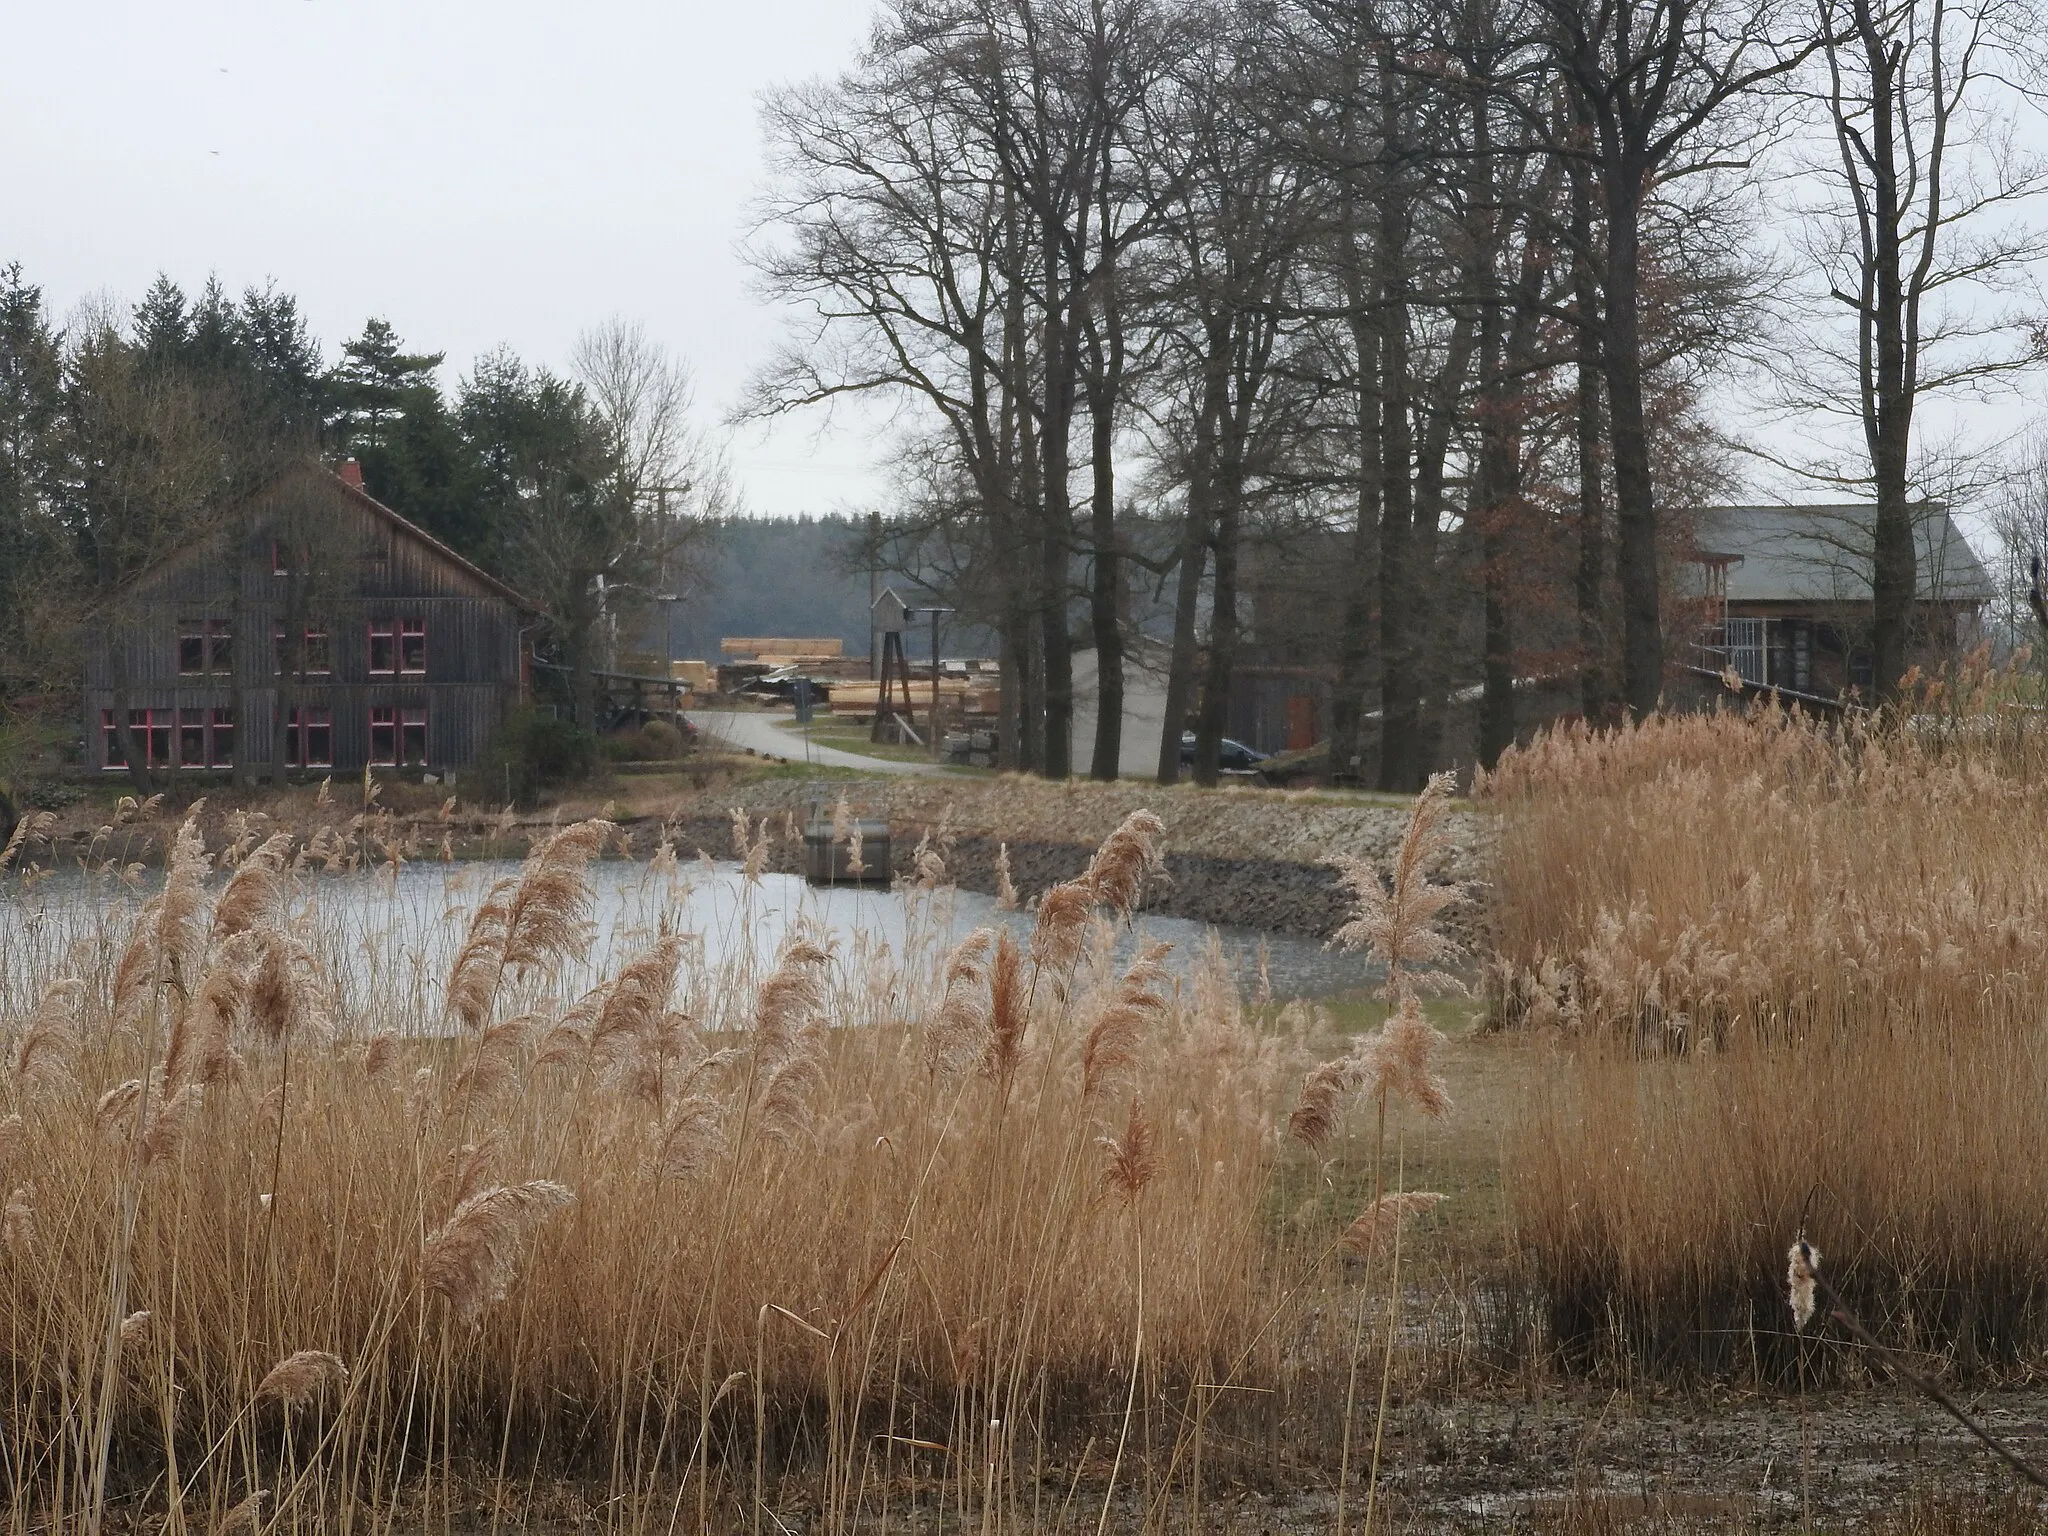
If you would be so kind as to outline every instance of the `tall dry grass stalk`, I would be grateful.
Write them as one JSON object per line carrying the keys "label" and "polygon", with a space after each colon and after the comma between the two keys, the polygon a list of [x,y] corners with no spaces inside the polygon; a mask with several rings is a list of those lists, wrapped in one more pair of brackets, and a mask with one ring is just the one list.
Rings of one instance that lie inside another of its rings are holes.
{"label": "tall dry grass stalk", "polygon": [[2048,1124],[2038,1112],[2048,1081],[2039,999],[2048,992],[2048,869],[2037,830],[2048,821],[2042,738],[1998,719],[1836,730],[1766,714],[1666,718],[1605,735],[1561,730],[1506,758],[1487,790],[1502,816],[1492,915],[1499,948],[1493,1001],[1506,1021],[1544,1034],[1553,1053],[1508,1138],[1506,1179],[1516,1247],[1548,1305],[1551,1339],[1584,1363],[1795,1380],[1802,1359],[1823,1374],[1862,1368],[1837,1341],[1799,1345],[1782,1301],[1783,1233],[1804,1229],[1827,1254],[1836,1284],[1880,1335],[1970,1369],[2037,1360],[2048,1347],[2048,1313],[2035,1280],[2048,1261],[2036,1214],[2048,1206]]}
{"label": "tall dry grass stalk", "polygon": [[[0,1083],[0,1366],[0,1466],[21,1519],[60,1526],[109,1505],[190,1527],[451,1516],[464,1488],[549,1475],[594,1478],[618,1528],[663,1528],[694,1503],[706,1524],[752,1525],[785,1476],[812,1480],[825,1527],[849,1530],[909,1477],[974,1521],[1024,1522],[1055,1459],[1081,1453],[1098,1414],[1118,1416],[1119,1482],[1142,1465],[1142,1498],[1174,1497],[1219,1411],[1238,1446],[1283,1424],[1246,1385],[1323,1401],[1341,1228],[1298,1232],[1270,1221],[1287,1103],[1299,1058],[1246,1015],[1216,950],[1185,985],[1143,941],[1118,960],[1118,935],[1159,863],[1160,824],[1140,815],[1110,838],[1082,879],[1043,896],[1027,937],[1000,927],[924,957],[835,954],[799,926],[768,968],[706,971],[665,917],[594,986],[565,987],[591,941],[589,863],[609,836],[602,822],[562,828],[518,874],[442,914],[454,954],[435,996],[374,987],[350,1005],[323,964],[322,880],[277,840],[247,837],[219,895],[195,830],[181,832],[163,895],[66,958],[105,957],[78,976],[17,979]],[[1403,1088],[1390,1048],[1359,1081]],[[384,858],[354,876],[401,897]],[[735,925],[753,922],[759,882],[746,881]]]}

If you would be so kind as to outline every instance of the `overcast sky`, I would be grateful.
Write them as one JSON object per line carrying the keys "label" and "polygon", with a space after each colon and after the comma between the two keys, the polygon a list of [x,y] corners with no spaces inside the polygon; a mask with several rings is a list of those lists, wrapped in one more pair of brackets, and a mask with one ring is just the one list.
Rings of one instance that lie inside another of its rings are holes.
{"label": "overcast sky", "polygon": [[[214,271],[233,290],[272,279],[299,297],[330,358],[371,314],[388,318],[413,348],[446,352],[449,386],[479,353],[504,342],[531,360],[563,368],[576,332],[614,313],[638,320],[696,369],[701,418],[717,424],[783,332],[784,317],[753,299],[737,249],[762,172],[756,94],[774,84],[837,72],[851,61],[867,30],[870,0],[108,0],[63,0],[11,9],[6,81],[0,100],[0,259],[20,261],[60,314],[97,291],[132,303],[160,269],[193,291]],[[886,505],[887,483],[873,461],[878,420],[810,417],[732,438],[733,465],[750,509],[769,515]],[[2033,420],[2039,398],[1931,412],[1935,435],[2000,436]],[[1744,405],[1771,393],[1753,378],[1719,380],[1714,414],[1727,426],[1783,436]]]}
{"label": "overcast sky", "polygon": [[[133,302],[160,269],[192,291],[213,271],[233,290],[272,279],[299,297],[330,358],[370,315],[386,316],[413,348],[447,352],[449,386],[477,354],[501,343],[559,369],[578,330],[614,313],[636,318],[695,368],[702,415],[719,418],[781,333],[782,318],[751,298],[737,248],[762,166],[755,99],[762,87],[844,68],[867,31],[867,0],[230,0],[82,0],[11,8],[0,129],[0,262],[19,260],[59,314],[96,290]],[[865,506],[882,491],[866,450],[871,431],[793,427],[737,435],[731,453],[751,509],[776,514]]]}

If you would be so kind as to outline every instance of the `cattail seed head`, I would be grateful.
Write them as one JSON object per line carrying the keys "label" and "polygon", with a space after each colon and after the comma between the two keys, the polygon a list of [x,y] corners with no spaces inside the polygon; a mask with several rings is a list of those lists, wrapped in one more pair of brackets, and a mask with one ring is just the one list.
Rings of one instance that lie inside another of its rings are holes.
{"label": "cattail seed head", "polygon": [[1801,1236],[1788,1250],[1787,1282],[1789,1303],[1796,1331],[1803,1331],[1815,1313],[1817,1280],[1821,1259],[1820,1251]]}

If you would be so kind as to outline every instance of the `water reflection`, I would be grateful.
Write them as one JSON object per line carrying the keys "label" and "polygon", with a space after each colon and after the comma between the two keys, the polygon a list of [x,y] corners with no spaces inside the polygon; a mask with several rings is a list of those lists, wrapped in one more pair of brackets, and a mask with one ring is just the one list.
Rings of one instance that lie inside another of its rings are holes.
{"label": "water reflection", "polygon": [[[798,876],[769,874],[750,882],[738,864],[699,860],[666,873],[644,862],[606,861],[588,867],[594,894],[589,943],[548,992],[571,997],[608,976],[664,929],[692,937],[686,970],[706,1014],[717,1013],[716,989],[748,993],[788,937],[800,929],[832,947],[843,986],[874,988],[885,975],[929,976],[943,951],[978,925],[1006,924],[1028,935],[1032,914],[1000,911],[994,898],[970,892],[812,887]],[[475,908],[496,881],[518,875],[514,860],[408,864],[398,872],[308,876],[298,883],[293,917],[334,978],[344,1016],[376,1014],[385,1024],[420,1031],[438,1030],[442,984]],[[149,882],[134,889],[61,872],[26,888],[11,883],[0,897],[0,1008],[15,1012],[54,974],[89,974],[126,928],[126,916],[152,893]],[[1222,958],[1248,996],[1260,990],[1260,966],[1276,998],[1325,996],[1371,984],[1376,969],[1361,956],[1331,953],[1314,940],[1241,928],[1214,929]],[[1174,944],[1168,967],[1185,978],[1200,964],[1212,930],[1193,921],[1143,914],[1114,940],[1119,959],[1148,937]]]}

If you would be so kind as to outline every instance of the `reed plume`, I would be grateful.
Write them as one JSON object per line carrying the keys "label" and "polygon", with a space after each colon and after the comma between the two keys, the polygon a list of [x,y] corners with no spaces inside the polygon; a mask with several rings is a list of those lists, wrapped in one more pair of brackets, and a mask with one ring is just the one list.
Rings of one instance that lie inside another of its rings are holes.
{"label": "reed plume", "polygon": [[999,929],[989,967],[988,1036],[979,1068],[982,1075],[996,1082],[1006,1094],[1022,1057],[1028,1018],[1029,998],[1023,975],[1023,953],[1009,928]]}
{"label": "reed plume", "polygon": [[1351,951],[1366,950],[1388,967],[1388,977],[1380,992],[1391,1000],[1405,987],[1454,986],[1452,979],[1431,967],[1462,952],[1460,946],[1433,926],[1443,909],[1463,897],[1459,887],[1430,884],[1428,872],[1450,846],[1443,822],[1455,776],[1442,773],[1433,775],[1417,797],[1384,886],[1378,871],[1369,861],[1338,853],[1324,861],[1336,869],[1353,902],[1352,916],[1331,936],[1330,947]]}
{"label": "reed plume", "polygon": [[308,1033],[326,1033],[329,1021],[321,988],[317,960],[299,940],[284,932],[272,929],[260,932],[261,950],[247,993],[247,1018],[260,1034],[274,1045]]}
{"label": "reed plume", "polygon": [[25,815],[19,819],[4,848],[0,850],[0,873],[4,873],[21,854],[30,838],[46,836],[56,823],[54,812],[45,810],[32,815]]}
{"label": "reed plume", "polygon": [[797,1030],[786,1050],[768,1074],[761,1098],[760,1125],[763,1136],[787,1142],[809,1133],[813,1125],[812,1106],[815,1095],[825,1082],[826,1039],[822,1021],[814,1015]]}
{"label": "reed plume", "polygon": [[743,807],[735,806],[730,809],[732,852],[733,858],[743,863],[749,859],[753,841],[751,817]]}
{"label": "reed plume", "polygon": [[196,820],[196,806],[177,831],[168,860],[166,880],[153,925],[152,946],[161,980],[182,988],[191,986],[205,942],[201,923],[206,907],[204,880],[211,866]]}
{"label": "reed plume", "polygon": [[398,1039],[394,1031],[384,1030],[370,1037],[363,1047],[361,1062],[364,1076],[371,1081],[382,1084],[388,1083],[394,1076],[397,1065]]}
{"label": "reed plume", "polygon": [[1093,902],[1093,888],[1085,879],[1055,884],[1041,896],[1031,942],[1031,957],[1039,973],[1050,973],[1052,987],[1061,992],[1067,984],[1074,964],[1080,955]]}
{"label": "reed plume", "polygon": [[263,1509],[270,1496],[269,1489],[257,1489],[233,1506],[223,1517],[217,1529],[217,1536],[236,1536],[242,1532],[256,1530],[260,1524]]}
{"label": "reed plume", "polygon": [[1134,1065],[1143,1035],[1166,1011],[1166,998],[1158,988],[1168,977],[1162,962],[1173,946],[1165,941],[1147,941],[1119,980],[1114,996],[1098,1015],[1085,1038],[1082,1052],[1083,1096],[1090,1096]]}
{"label": "reed plume", "polygon": [[1128,1108],[1124,1132],[1121,1138],[1104,1136],[1097,1139],[1108,1155],[1103,1177],[1105,1189],[1121,1196],[1126,1203],[1134,1202],[1157,1173],[1156,1134],[1137,1097],[1133,1095]]}
{"label": "reed plume", "polygon": [[975,929],[949,953],[944,975],[942,999],[936,1016],[924,1031],[923,1047],[926,1071],[939,1079],[952,1078],[973,1068],[985,1050],[991,1013],[988,991],[988,955],[995,938],[994,929],[983,927]]}
{"label": "reed plume", "polygon": [[35,1186],[31,1180],[15,1186],[10,1193],[4,1207],[0,1209],[0,1242],[11,1252],[24,1253],[34,1249],[37,1233],[35,1214]]}
{"label": "reed plume", "polygon": [[510,1089],[518,1079],[520,1060],[530,1037],[535,1016],[524,1014],[488,1027],[473,1053],[456,1074],[451,1085],[449,1104],[457,1113],[475,1116]]}
{"label": "reed plume", "polygon": [[166,1089],[153,1097],[148,1124],[143,1134],[140,1161],[145,1168],[174,1160],[179,1154],[189,1133],[203,1106],[206,1089],[200,1082],[187,1082],[173,1091]]}
{"label": "reed plume", "polygon": [[507,906],[502,964],[519,972],[529,968],[545,970],[576,953],[583,943],[583,927],[593,895],[584,874],[588,861],[599,853],[614,827],[607,821],[591,819],[567,826],[547,839],[530,857]]}
{"label": "reed plume", "polygon": [[345,1363],[334,1353],[317,1350],[302,1350],[293,1353],[273,1366],[258,1384],[254,1396],[259,1401],[275,1399],[288,1408],[301,1408],[332,1387],[343,1385],[349,1375]]}
{"label": "reed plume", "polygon": [[943,855],[933,844],[931,829],[927,828],[921,836],[913,854],[912,867],[912,883],[917,888],[928,891],[934,890],[946,884],[947,870]]}
{"label": "reed plume", "polygon": [[1359,1087],[1359,1063],[1348,1055],[1319,1063],[1306,1074],[1297,1102],[1289,1117],[1288,1134],[1320,1156],[1339,1130],[1345,1105]]}
{"label": "reed plume", "polygon": [[785,946],[775,969],[761,986],[756,999],[753,1023],[753,1043],[760,1068],[771,1071],[788,1057],[800,1033],[823,1009],[825,1001],[825,968],[830,958],[826,951],[809,941],[798,938]]}
{"label": "reed plume", "polygon": [[999,847],[995,868],[995,878],[997,905],[998,910],[1008,911],[1017,910],[1021,903],[1019,893],[1013,882],[1011,864],[1007,842],[1002,842]]}
{"label": "reed plume", "polygon": [[0,1118],[0,1164],[4,1164],[18,1152],[26,1141],[27,1133],[26,1122],[18,1111]]}
{"label": "reed plume", "polygon": [[612,1066],[631,1055],[639,1055],[659,1032],[673,991],[685,944],[681,935],[666,934],[621,969],[606,992],[590,1034],[590,1053],[600,1067]]}
{"label": "reed plume", "polygon": [[1404,1222],[1431,1209],[1448,1197],[1440,1193],[1420,1191],[1383,1194],[1371,1203],[1348,1226],[1340,1241],[1347,1250],[1362,1257],[1369,1256],[1390,1243]]}
{"label": "reed plume", "polygon": [[1436,1054],[1446,1042],[1444,1036],[1427,1022],[1417,998],[1407,993],[1381,1028],[1371,1062],[1373,1080],[1369,1086],[1399,1094],[1432,1119],[1448,1115],[1452,1105],[1445,1080],[1436,1069]]}
{"label": "reed plume", "polygon": [[1142,901],[1147,876],[1163,871],[1163,821],[1149,809],[1131,812],[1097,849],[1083,878],[1093,903],[1109,907],[1127,920]]}
{"label": "reed plume", "polygon": [[491,1169],[507,1143],[504,1131],[494,1129],[475,1142],[466,1143],[449,1151],[435,1180],[434,1192],[437,1206],[450,1210],[459,1206],[482,1188]]}
{"label": "reed plume", "polygon": [[191,1003],[174,1017],[162,1068],[165,1084],[174,1088],[185,1081],[217,1083],[227,1075],[233,1029],[247,1007],[254,960],[263,940],[259,935],[245,931],[234,934],[218,947]]}
{"label": "reed plume", "polygon": [[485,1307],[505,1297],[516,1276],[517,1262],[532,1232],[549,1215],[574,1203],[576,1195],[566,1187],[551,1180],[537,1180],[518,1185],[490,1187],[470,1196],[459,1205],[448,1221],[428,1238],[422,1252],[422,1283],[428,1292],[445,1298],[457,1318],[471,1322]]}
{"label": "reed plume", "polygon": [[73,977],[51,982],[15,1043],[12,1066],[20,1102],[27,1106],[77,1087],[75,1067],[80,1041],[78,1010],[85,993],[84,984]]}
{"label": "reed plume", "polygon": [[271,835],[242,861],[213,908],[212,934],[214,943],[257,928],[276,926],[284,894],[283,874],[294,838],[290,831],[281,831]]}
{"label": "reed plume", "polygon": [[694,1093],[681,1098],[663,1120],[648,1164],[652,1176],[667,1181],[693,1178],[728,1149],[724,1125],[726,1106],[710,1094]]}
{"label": "reed plume", "polygon": [[502,963],[510,903],[519,884],[508,878],[495,883],[472,916],[465,939],[453,963],[446,989],[446,1011],[472,1032],[482,1032],[494,1004]]}
{"label": "reed plume", "polygon": [[133,1113],[145,1087],[140,1079],[132,1079],[106,1090],[97,1101],[94,1112],[95,1125],[102,1135],[116,1141],[125,1140],[132,1128]]}

